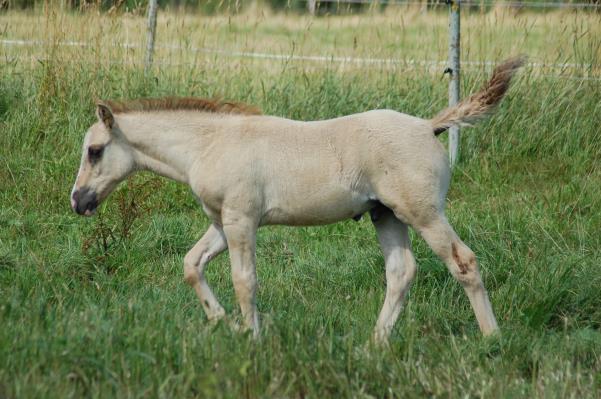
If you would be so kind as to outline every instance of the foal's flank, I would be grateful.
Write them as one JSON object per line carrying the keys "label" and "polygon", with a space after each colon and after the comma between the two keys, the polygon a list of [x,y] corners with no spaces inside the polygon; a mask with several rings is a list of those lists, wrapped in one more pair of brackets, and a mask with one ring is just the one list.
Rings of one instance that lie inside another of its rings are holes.
{"label": "foal's flank", "polygon": [[193,287],[209,319],[220,319],[225,313],[206,281],[203,271],[211,259],[229,248],[234,286],[245,326],[257,337],[259,333],[259,320],[255,302],[257,281],[255,261],[256,232],[260,226],[274,224],[297,225],[320,225],[355,217],[369,211],[384,255],[387,283],[385,299],[375,327],[374,338],[379,343],[387,340],[402,308],[403,302],[417,269],[408,234],[408,225],[418,231],[464,288],[482,331],[487,336],[498,329],[488,296],[481,279],[475,255],[453,230],[444,213],[445,199],[450,180],[450,172],[446,152],[435,136],[452,126],[471,124],[490,113],[506,93],[513,74],[525,62],[521,57],[502,62],[495,70],[491,79],[480,91],[455,106],[445,109],[430,121],[390,110],[375,110],[329,120],[305,122],[261,115],[256,108],[237,103],[191,98],[142,99],[129,102],[102,102],[97,104],[97,121],[85,135],[80,168],[71,195],[72,209],[88,217],[122,180],[135,171],[148,170],[189,185],[213,224],[184,258],[184,280]]}

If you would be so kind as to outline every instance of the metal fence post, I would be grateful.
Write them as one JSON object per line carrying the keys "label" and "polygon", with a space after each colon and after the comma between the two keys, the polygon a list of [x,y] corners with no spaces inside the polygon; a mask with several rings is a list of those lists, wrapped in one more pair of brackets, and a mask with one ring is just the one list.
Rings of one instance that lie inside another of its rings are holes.
{"label": "metal fence post", "polygon": [[[459,102],[460,94],[460,0],[447,0],[450,7],[449,38],[448,70],[451,77],[449,84],[449,106],[453,106]],[[460,131],[458,127],[451,127],[449,130],[449,154],[451,166],[455,165],[459,158]]]}
{"label": "metal fence post", "polygon": [[154,46],[156,33],[157,17],[157,6],[158,8],[157,0],[149,0],[148,11],[147,32],[147,36],[146,49],[144,70],[145,74],[149,73],[152,66],[153,60]]}

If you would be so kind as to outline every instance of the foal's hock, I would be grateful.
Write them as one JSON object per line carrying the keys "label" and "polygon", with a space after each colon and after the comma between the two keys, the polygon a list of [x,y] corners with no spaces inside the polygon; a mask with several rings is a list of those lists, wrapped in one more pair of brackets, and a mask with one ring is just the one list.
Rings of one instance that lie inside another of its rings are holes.
{"label": "foal's hock", "polygon": [[408,234],[409,225],[422,236],[465,289],[483,334],[491,334],[498,329],[489,299],[481,279],[475,255],[459,238],[445,217],[444,208],[450,173],[446,152],[435,136],[454,125],[470,125],[490,113],[506,93],[513,74],[524,62],[521,57],[504,61],[496,68],[490,81],[479,91],[457,105],[445,109],[430,121],[389,110],[375,110],[329,120],[305,122],[261,115],[257,108],[238,103],[192,98],[143,99],[127,102],[106,101],[97,104],[97,122],[86,132],[79,171],[71,195],[71,206],[78,214],[90,216],[120,182],[135,171],[148,170],[189,185],[212,222],[205,234],[184,258],[184,278],[194,289],[209,319],[222,318],[225,313],[206,281],[203,271],[212,258],[229,248],[234,286],[245,324],[258,336],[259,322],[255,301],[256,284],[255,253],[256,230],[261,226],[270,224],[313,225],[332,223],[370,212],[384,256],[387,282],[385,301],[375,326],[375,339],[381,342],[387,339],[402,307],[404,298],[417,271]]}

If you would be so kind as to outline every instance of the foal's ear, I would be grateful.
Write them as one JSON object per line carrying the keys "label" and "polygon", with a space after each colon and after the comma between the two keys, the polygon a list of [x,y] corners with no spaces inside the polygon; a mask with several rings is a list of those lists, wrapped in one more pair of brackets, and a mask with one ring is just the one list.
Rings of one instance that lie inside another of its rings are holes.
{"label": "foal's ear", "polygon": [[98,120],[104,124],[110,131],[114,125],[114,117],[112,112],[109,106],[102,102],[97,102],[96,107],[96,113]]}

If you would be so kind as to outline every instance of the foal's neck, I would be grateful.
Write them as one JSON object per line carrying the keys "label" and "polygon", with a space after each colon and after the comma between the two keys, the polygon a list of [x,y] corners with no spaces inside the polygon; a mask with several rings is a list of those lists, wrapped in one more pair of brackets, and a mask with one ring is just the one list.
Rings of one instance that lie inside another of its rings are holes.
{"label": "foal's neck", "polygon": [[189,171],[198,157],[207,128],[207,116],[198,112],[149,112],[147,113],[130,113],[122,114],[117,117],[117,122],[121,130],[134,149],[137,169],[152,171],[160,175],[185,183],[189,183]]}

